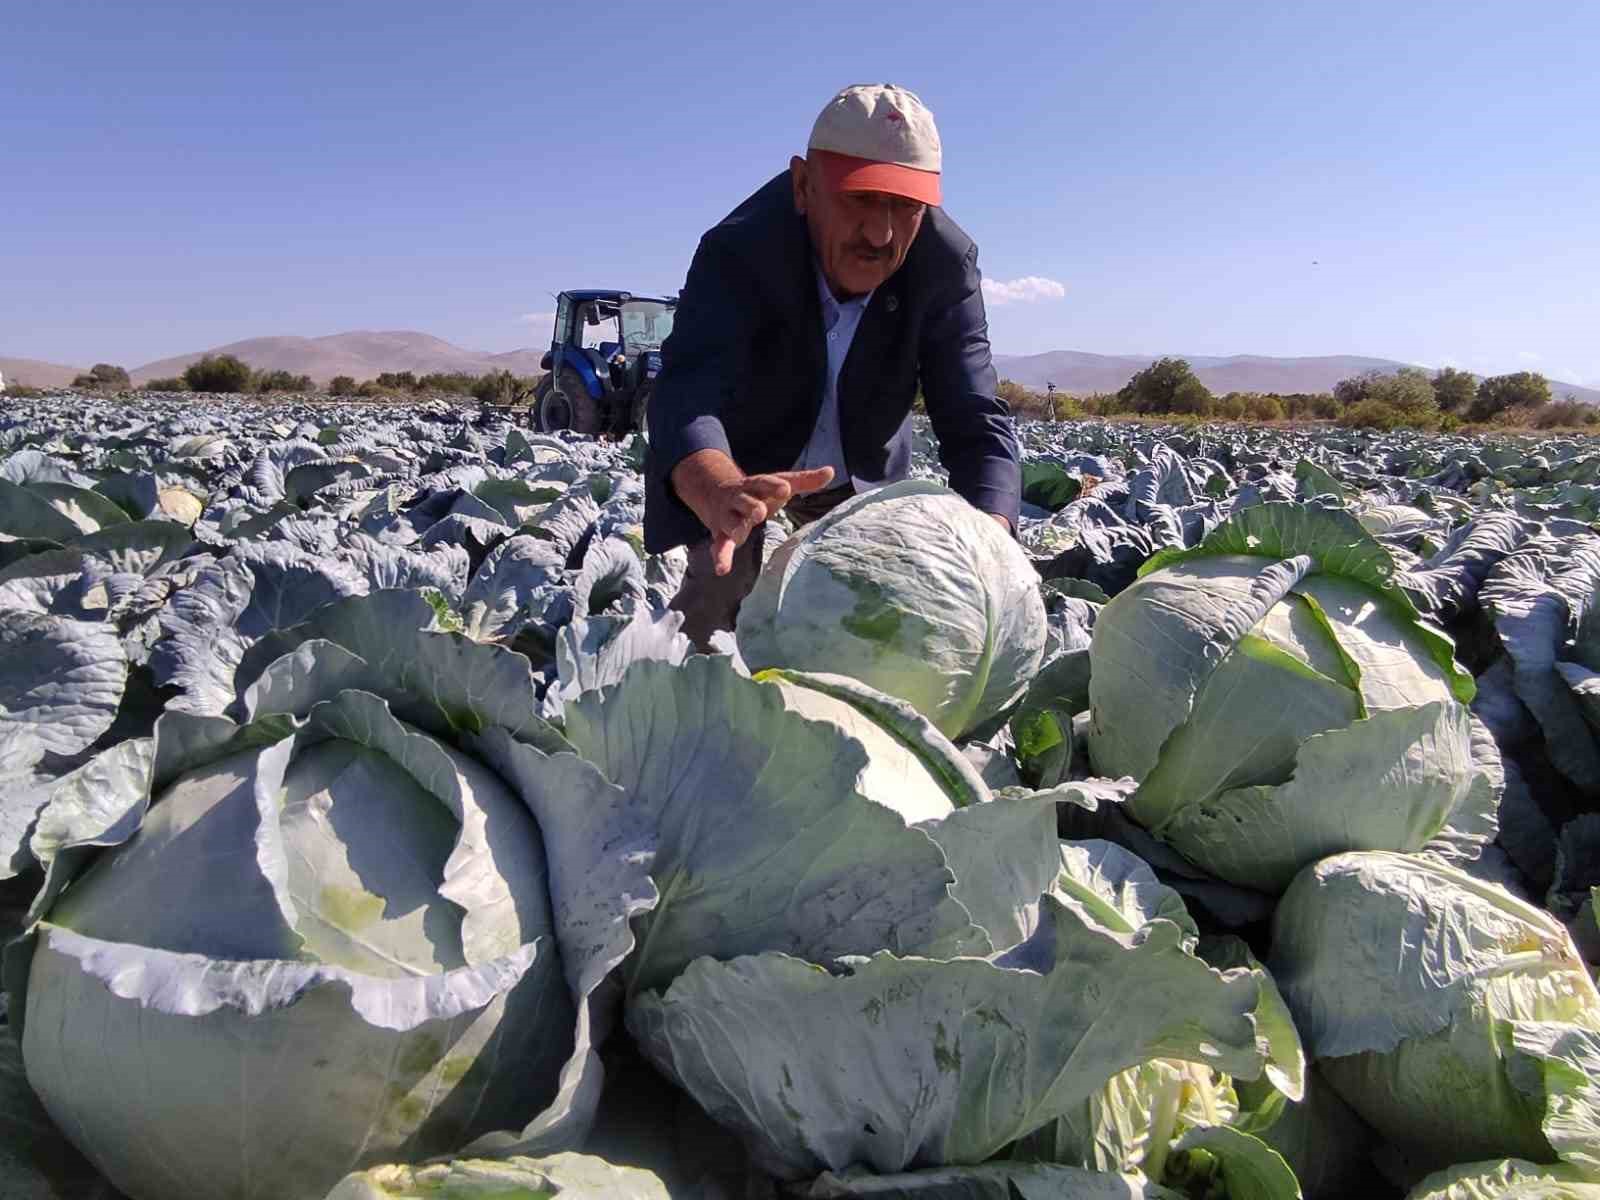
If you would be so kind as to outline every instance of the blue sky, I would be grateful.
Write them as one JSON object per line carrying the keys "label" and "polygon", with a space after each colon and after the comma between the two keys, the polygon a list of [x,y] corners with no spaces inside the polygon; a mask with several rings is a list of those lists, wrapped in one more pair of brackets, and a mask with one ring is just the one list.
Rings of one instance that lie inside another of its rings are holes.
{"label": "blue sky", "polygon": [[1051,5],[495,3],[59,3],[0,8],[0,352],[69,363],[145,361],[255,335],[416,328],[474,348],[501,350],[546,341],[550,293],[568,285],[676,290],[701,232],[800,151],[818,108],[841,85],[890,80],[917,90],[936,115],[944,141],[946,209],[979,241],[997,352],[1366,354],[1493,373],[1531,368],[1568,381],[1600,385],[1600,5],[1537,3],[1063,3]]}

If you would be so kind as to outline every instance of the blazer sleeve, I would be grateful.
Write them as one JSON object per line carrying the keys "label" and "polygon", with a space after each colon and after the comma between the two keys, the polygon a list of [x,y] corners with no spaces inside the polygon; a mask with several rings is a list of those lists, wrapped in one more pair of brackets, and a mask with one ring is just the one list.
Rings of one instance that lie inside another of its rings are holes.
{"label": "blazer sleeve", "polygon": [[[709,239],[702,239],[694,256],[676,307],[672,333],[664,346],[662,368],[649,400],[648,416],[653,468],[666,481],[679,461],[700,450],[713,449],[732,455],[722,415],[733,406],[741,379],[746,377],[755,339],[755,322],[760,308],[752,279],[743,265]],[[676,498],[668,482],[665,490]]]}
{"label": "blazer sleeve", "polygon": [[997,396],[997,377],[993,366],[975,244],[962,260],[959,284],[929,313],[922,330],[919,350],[921,383],[926,406],[939,446],[940,459],[949,474],[951,487],[980,510],[1004,515],[1015,530],[1019,519],[1021,480],[1019,450],[1006,403]]}

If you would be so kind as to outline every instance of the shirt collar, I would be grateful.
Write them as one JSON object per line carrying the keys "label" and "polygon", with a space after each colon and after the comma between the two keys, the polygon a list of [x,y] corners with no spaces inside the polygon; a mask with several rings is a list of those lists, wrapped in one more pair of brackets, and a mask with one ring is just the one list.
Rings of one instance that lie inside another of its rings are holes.
{"label": "shirt collar", "polygon": [[864,308],[870,300],[876,289],[847,301],[839,301],[833,294],[819,260],[813,255],[813,264],[821,301],[825,310],[830,304],[842,309],[850,307]]}

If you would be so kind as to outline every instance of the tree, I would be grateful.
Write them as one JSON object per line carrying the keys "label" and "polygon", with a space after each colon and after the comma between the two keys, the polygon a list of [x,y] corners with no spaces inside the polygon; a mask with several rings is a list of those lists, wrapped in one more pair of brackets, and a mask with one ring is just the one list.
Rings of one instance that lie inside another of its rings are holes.
{"label": "tree", "polygon": [[190,391],[220,393],[241,393],[249,390],[252,377],[251,368],[238,358],[230,354],[204,356],[185,369],[183,376],[186,385]]}
{"label": "tree", "polygon": [[126,389],[131,387],[131,381],[128,372],[122,367],[106,363],[96,363],[88,373],[78,375],[73,381],[72,386],[76,388],[113,388]]}
{"label": "tree", "polygon": [[1442,412],[1457,414],[1465,413],[1471,406],[1476,394],[1477,382],[1470,373],[1451,367],[1444,367],[1433,376],[1432,385],[1438,407]]}
{"label": "tree", "polygon": [[1523,372],[1484,378],[1478,385],[1474,401],[1467,415],[1472,421],[1488,421],[1505,414],[1528,417],[1551,400],[1551,390],[1545,377],[1537,372]]}
{"label": "tree", "polygon": [[1332,394],[1341,409],[1347,409],[1369,397],[1372,385],[1385,376],[1381,370],[1372,369],[1358,375],[1338,381],[1333,387]]}
{"label": "tree", "polygon": [[1133,376],[1118,394],[1119,399],[1134,413],[1190,413],[1203,416],[1211,410],[1213,396],[1198,379],[1187,361],[1176,358],[1163,358]]}
{"label": "tree", "polygon": [[328,388],[329,394],[336,396],[352,396],[357,394],[358,385],[354,378],[347,375],[340,375],[334,377],[330,382]]}

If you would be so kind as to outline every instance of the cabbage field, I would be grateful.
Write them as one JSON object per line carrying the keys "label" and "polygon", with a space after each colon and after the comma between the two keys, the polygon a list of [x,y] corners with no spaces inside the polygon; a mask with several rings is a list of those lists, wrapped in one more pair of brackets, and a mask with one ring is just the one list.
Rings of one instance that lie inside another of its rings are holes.
{"label": "cabbage field", "polygon": [[1600,1197],[1600,926],[1600,447],[1590,441],[1103,423],[1024,424],[1024,520],[1014,542],[945,488],[926,428],[912,479],[859,497],[797,534],[769,525],[765,569],[733,632],[695,655],[670,608],[687,559],[643,552],[642,442],[554,438],[436,401],[407,406],[57,395],[0,413],[0,1017],[0,1197],[153,1200],[373,1200],[380,1197],[913,1197],[930,1200]]}

